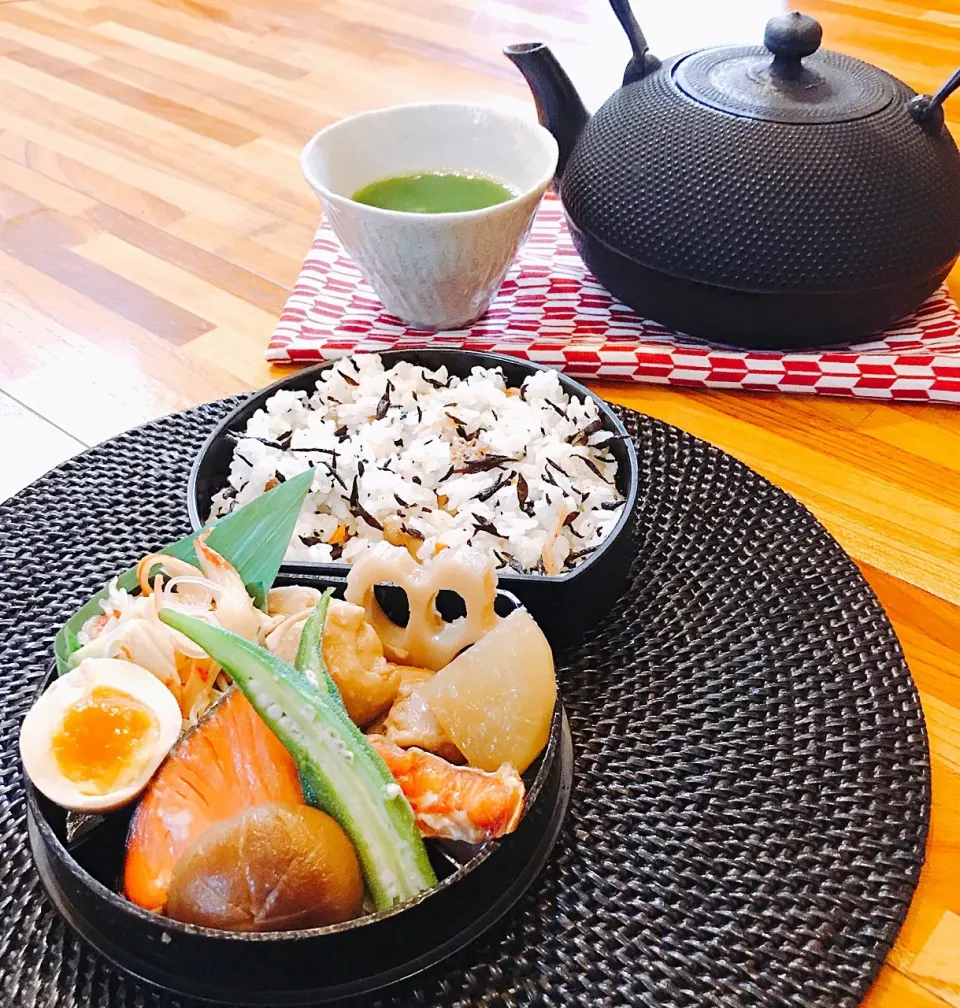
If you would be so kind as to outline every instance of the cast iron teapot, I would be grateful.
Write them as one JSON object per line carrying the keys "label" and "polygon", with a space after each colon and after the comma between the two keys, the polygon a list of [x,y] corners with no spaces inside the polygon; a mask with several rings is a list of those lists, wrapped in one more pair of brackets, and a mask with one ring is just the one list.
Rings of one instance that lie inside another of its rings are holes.
{"label": "cast iron teapot", "polygon": [[944,122],[941,102],[960,85],[960,70],[933,96],[920,96],[892,75],[857,59],[819,48],[822,28],[813,18],[794,12],[768,21],[763,46],[750,45],[699,50],[660,62],[649,50],[626,0],[610,0],[634,50],[621,87],[591,118],[551,50],[539,43],[509,46],[505,51],[530,83],[541,120],[560,145],[559,189],[574,241],[590,271],[617,297],[642,316],[709,340],[755,348],[784,348],[852,341],[884,328],[913,311],[941,284],[960,252],[960,154]]}

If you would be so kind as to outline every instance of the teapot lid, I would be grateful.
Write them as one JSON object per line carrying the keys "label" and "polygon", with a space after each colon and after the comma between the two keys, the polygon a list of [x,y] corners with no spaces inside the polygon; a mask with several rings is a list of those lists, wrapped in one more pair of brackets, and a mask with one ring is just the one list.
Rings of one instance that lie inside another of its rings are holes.
{"label": "teapot lid", "polygon": [[686,95],[701,104],[741,117],[788,124],[823,124],[844,122],[869,116],[888,106],[896,94],[891,80],[886,74],[867,63],[834,52],[818,50],[823,32],[817,20],[797,12],[772,18],[766,25],[763,48],[756,46],[725,47],[700,51],[681,59],[673,68],[673,80]]}

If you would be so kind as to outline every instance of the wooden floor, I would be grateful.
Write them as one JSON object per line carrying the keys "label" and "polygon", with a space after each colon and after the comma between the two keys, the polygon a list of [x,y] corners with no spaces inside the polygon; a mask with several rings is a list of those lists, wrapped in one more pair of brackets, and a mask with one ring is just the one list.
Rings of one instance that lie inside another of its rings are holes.
{"label": "wooden floor", "polygon": [[[342,115],[400,101],[445,97],[488,101],[504,108],[530,109],[525,89],[498,49],[505,43],[541,39],[551,42],[593,107],[614,88],[628,49],[602,0],[103,0],[0,0],[0,499],[86,446],[163,413],[264,383],[275,376],[261,356],[317,222],[318,208],[299,174],[297,152],[312,132]],[[809,505],[860,564],[895,622],[922,694],[931,738],[934,804],[928,861],[910,917],[867,1003],[873,1008],[960,1008],[960,472],[960,409],[606,385],[604,394],[677,424],[744,460]],[[922,91],[932,91],[960,61],[959,0],[812,0],[802,8],[822,20],[828,45],[880,64]],[[658,54],[724,42],[759,40],[766,18],[784,8],[775,0],[636,0],[639,15]],[[960,94],[948,106],[958,136]]]}

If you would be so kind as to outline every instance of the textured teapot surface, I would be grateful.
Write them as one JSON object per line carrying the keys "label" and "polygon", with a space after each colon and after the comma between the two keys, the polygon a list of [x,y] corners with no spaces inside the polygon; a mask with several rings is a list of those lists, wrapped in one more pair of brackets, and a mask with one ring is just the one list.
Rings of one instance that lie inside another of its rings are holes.
{"label": "textured teapot surface", "polygon": [[575,143],[561,142],[561,195],[578,251],[602,283],[637,312],[670,326],[705,338],[751,346],[787,347],[861,338],[910,313],[942,282],[960,251],[960,153],[943,123],[942,101],[960,86],[960,70],[933,96],[917,96],[907,85],[872,65],[819,47],[822,31],[817,21],[796,12],[769,21],[762,45],[701,50],[661,62],[651,55],[626,0],[610,0],[634,50],[621,87],[589,121],[569,81],[546,47],[507,52],[530,81],[542,121],[558,135],[576,136]]}
{"label": "textured teapot surface", "polygon": [[[846,290],[867,288],[948,263],[956,256],[960,234],[960,159],[949,133],[924,129],[905,110],[913,91],[885,74],[892,100],[870,116],[827,125],[785,123],[728,114],[689,98],[673,79],[682,57],[667,62],[659,71],[617,91],[583,129],[564,172],[560,190],[569,215],[580,229],[634,260],[681,277],[746,290],[797,289]],[[840,54],[822,53],[833,65],[858,62]]]}

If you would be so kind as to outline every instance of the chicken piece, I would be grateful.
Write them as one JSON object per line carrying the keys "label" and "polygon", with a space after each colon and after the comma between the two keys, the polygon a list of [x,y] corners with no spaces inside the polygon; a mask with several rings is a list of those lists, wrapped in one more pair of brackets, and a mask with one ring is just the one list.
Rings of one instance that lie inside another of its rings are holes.
{"label": "chicken piece", "polygon": [[372,626],[366,622],[364,608],[333,599],[328,607],[323,636],[323,656],[324,662],[340,693],[349,716],[356,724],[363,726],[371,723],[391,705],[396,697],[401,678],[398,669],[386,661],[378,635]]}
{"label": "chicken piece", "polygon": [[301,610],[291,615],[276,617],[279,621],[268,632],[264,642],[266,648],[290,665],[294,665],[296,660],[304,625],[313,613],[313,608]]}
{"label": "chicken piece", "polygon": [[436,673],[430,670],[412,666],[397,666],[401,678],[396,700],[386,716],[368,730],[372,733],[381,734],[391,742],[403,748],[414,746],[439,755],[453,764],[465,763],[463,756],[440,725],[432,711],[417,688],[429,681]]}
{"label": "chicken piece", "polygon": [[[387,709],[396,695],[401,679],[400,671],[385,661],[377,634],[364,619],[364,610],[334,599],[328,606],[323,638],[324,661],[340,692],[351,718],[359,725],[369,724]],[[265,647],[289,664],[295,664],[304,625],[313,613],[312,605],[285,616],[277,614],[265,639]],[[305,595],[298,598],[291,594],[275,600],[279,607],[294,606],[301,601],[314,602],[312,598]]]}
{"label": "chicken piece", "polygon": [[421,667],[401,664],[394,666],[398,672],[400,677],[397,696],[401,699],[408,696],[421,685],[429,681],[436,674],[433,670]]}
{"label": "chicken piece", "polygon": [[438,722],[431,709],[421,694],[416,690],[407,697],[396,702],[383,722],[382,733],[389,741],[403,748],[414,746],[436,754],[454,764],[463,764],[465,759]]}
{"label": "chicken piece", "polygon": [[305,610],[312,611],[320,600],[322,594],[318,589],[305,586],[292,585],[274,588],[267,593],[267,611],[270,616],[282,616],[287,617],[301,614]]}
{"label": "chicken piece", "polygon": [[523,781],[512,766],[504,764],[494,774],[466,766],[455,766],[438,756],[417,748],[402,749],[381,736],[374,736],[368,739],[384,760],[413,809],[416,823],[422,835],[460,841],[475,844],[508,834],[515,829],[522,815],[525,792]]}
{"label": "chicken piece", "polygon": [[304,586],[286,586],[269,590],[267,597],[268,618],[263,624],[264,646],[289,664],[294,665],[304,624],[312,613],[323,595],[318,589]]}
{"label": "chicken piece", "polygon": [[[427,681],[435,674],[432,670],[424,669],[415,666],[396,665],[392,666],[401,674],[394,706],[409,695],[412,690],[419,684]],[[365,733],[369,735],[376,734],[384,734],[384,726],[393,708],[393,706],[365,728]]]}

